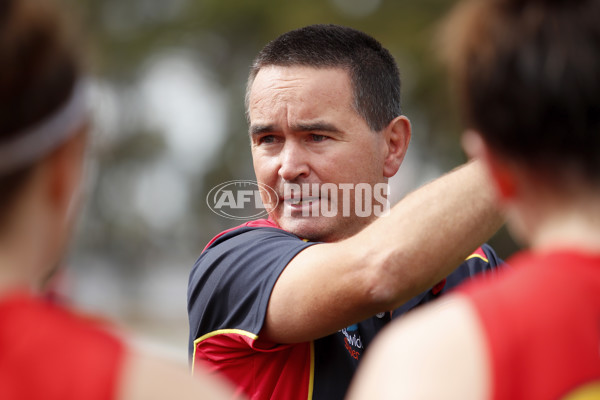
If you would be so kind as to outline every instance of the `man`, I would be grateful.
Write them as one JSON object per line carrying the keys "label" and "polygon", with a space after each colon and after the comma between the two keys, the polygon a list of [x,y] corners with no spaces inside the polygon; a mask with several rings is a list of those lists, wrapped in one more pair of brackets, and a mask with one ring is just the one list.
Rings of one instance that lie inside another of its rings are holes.
{"label": "man", "polygon": [[188,295],[188,309],[190,320],[190,347],[193,364],[204,360],[237,384],[239,392],[256,399],[343,398],[362,353],[375,334],[393,318],[415,306],[428,301],[477,271],[489,271],[498,262],[491,248],[480,249],[444,282],[444,278],[498,228],[500,220],[490,200],[491,196],[477,165],[471,164],[407,197],[384,218],[386,190],[381,189],[399,168],[407,148],[411,133],[409,120],[400,113],[400,78],[393,57],[376,40],[357,30],[333,25],[314,25],[290,32],[269,43],[258,55],[251,70],[246,98],[254,169],[259,183],[271,187],[277,194],[276,204],[270,206],[268,220],[253,221],[217,236],[202,253],[191,274]]}
{"label": "man", "polygon": [[513,235],[531,247],[510,259],[511,269],[492,282],[477,282],[430,308],[418,311],[394,326],[380,337],[361,366],[350,398],[407,399],[516,400],[525,399],[600,399],[600,24],[600,2],[593,0],[564,1],[556,0],[473,0],[462,2],[449,19],[445,45],[469,130],[465,135],[465,146],[468,152],[484,160],[500,201],[506,210]]}
{"label": "man", "polygon": [[68,19],[51,0],[3,0],[0,5],[0,155],[0,398],[4,400],[44,399],[48,400],[217,399],[229,398],[229,388],[217,380],[198,373],[199,380],[193,380],[185,367],[138,351],[116,334],[114,326],[81,316],[43,298],[43,285],[65,250],[78,207],[89,126],[85,86]]}

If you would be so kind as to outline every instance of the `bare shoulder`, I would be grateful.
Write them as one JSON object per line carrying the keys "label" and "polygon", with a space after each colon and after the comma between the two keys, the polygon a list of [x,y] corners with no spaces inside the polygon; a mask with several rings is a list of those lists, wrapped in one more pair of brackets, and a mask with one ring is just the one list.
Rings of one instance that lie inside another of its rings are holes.
{"label": "bare shoulder", "polygon": [[167,360],[145,354],[132,350],[126,357],[122,372],[118,400],[133,400],[194,399],[219,400],[232,398],[233,390],[217,376],[196,374],[192,377],[186,366]]}
{"label": "bare shoulder", "polygon": [[455,295],[425,307],[408,315],[385,330],[367,352],[351,389],[350,399],[373,398],[384,399],[401,398],[424,399],[442,398],[449,399],[483,399],[488,398],[490,383],[487,349],[484,334],[475,310],[470,302],[463,296]]}

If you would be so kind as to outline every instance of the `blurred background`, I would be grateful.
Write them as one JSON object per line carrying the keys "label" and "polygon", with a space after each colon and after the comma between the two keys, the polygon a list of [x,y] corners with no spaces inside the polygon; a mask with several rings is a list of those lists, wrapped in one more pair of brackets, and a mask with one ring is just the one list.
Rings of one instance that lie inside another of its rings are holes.
{"label": "blurred background", "polygon": [[[88,61],[92,72],[93,106],[95,125],[87,199],[72,248],[59,281],[59,290],[85,311],[114,318],[141,343],[175,358],[186,360],[188,327],[186,309],[187,278],[190,270],[206,243],[219,232],[240,223],[212,214],[206,203],[206,194],[217,184],[236,179],[254,179],[243,102],[247,72],[253,57],[268,41],[289,30],[313,23],[338,23],[369,32],[393,53],[400,69],[403,87],[403,111],[413,123],[413,138],[408,155],[398,175],[392,181],[392,201],[400,199],[404,194],[465,161],[459,142],[461,127],[433,41],[441,18],[454,2],[446,0],[194,0],[64,0],[79,13],[88,46]],[[490,241],[503,259],[517,249],[503,230]]]}

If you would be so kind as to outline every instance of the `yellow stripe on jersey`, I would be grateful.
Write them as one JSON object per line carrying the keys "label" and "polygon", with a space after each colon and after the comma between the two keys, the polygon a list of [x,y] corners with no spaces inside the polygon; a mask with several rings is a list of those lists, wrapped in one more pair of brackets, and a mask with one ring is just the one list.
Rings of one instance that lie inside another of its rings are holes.
{"label": "yellow stripe on jersey", "polygon": [[310,368],[309,377],[308,396],[308,400],[312,400],[313,395],[314,381],[314,366],[315,362],[314,345],[314,341],[310,341]]}
{"label": "yellow stripe on jersey", "polygon": [[466,261],[475,258],[479,258],[487,263],[489,263],[489,260],[485,257],[475,253],[473,254],[472,254],[464,260]]}
{"label": "yellow stripe on jersey", "polygon": [[218,335],[229,334],[236,334],[248,337],[254,340],[259,339],[257,335],[247,331],[239,329],[222,329],[220,330],[212,331],[198,338],[193,342],[194,346],[194,349],[192,361],[192,374],[194,373],[194,369],[196,357],[195,355],[196,353],[197,344],[205,340]]}

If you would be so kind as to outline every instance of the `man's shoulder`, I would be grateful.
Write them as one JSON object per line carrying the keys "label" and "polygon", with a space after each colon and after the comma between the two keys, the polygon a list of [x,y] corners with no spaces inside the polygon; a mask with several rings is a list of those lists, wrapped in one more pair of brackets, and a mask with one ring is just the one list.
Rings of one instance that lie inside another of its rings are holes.
{"label": "man's shoulder", "polygon": [[[282,271],[296,254],[312,244],[304,241],[267,220],[260,220],[249,222],[228,230],[218,235],[202,253],[191,270],[188,285],[188,312],[190,319],[190,351],[194,350],[193,341],[213,332],[249,332],[253,335],[258,335],[262,327],[271,292]],[[233,335],[237,339],[247,340],[246,336]],[[219,340],[227,337],[219,334]]]}
{"label": "man's shoulder", "polygon": [[480,268],[489,269],[493,269],[505,266],[504,261],[498,256],[493,248],[488,244],[486,243],[477,249],[469,256],[465,259],[465,263],[470,263],[474,265],[479,265]]}
{"label": "man's shoulder", "polygon": [[301,239],[295,235],[282,229],[274,221],[262,219],[250,221],[222,232],[211,240],[200,255],[191,271],[190,282],[206,279],[210,276],[223,278],[227,276],[242,277],[250,279],[250,275],[255,279],[264,274],[280,273],[282,268],[300,251],[311,244]]}
{"label": "man's shoulder", "polygon": [[246,222],[237,226],[227,229],[214,237],[210,240],[203,250],[203,252],[227,240],[251,231],[259,231],[266,234],[270,233],[294,237],[296,236],[279,227],[275,222],[270,219],[259,219]]}
{"label": "man's shoulder", "polygon": [[445,289],[451,289],[476,276],[485,275],[493,276],[498,271],[504,268],[506,265],[502,259],[500,259],[492,247],[487,244],[483,244],[464,260],[459,267],[452,272],[446,279]]}

